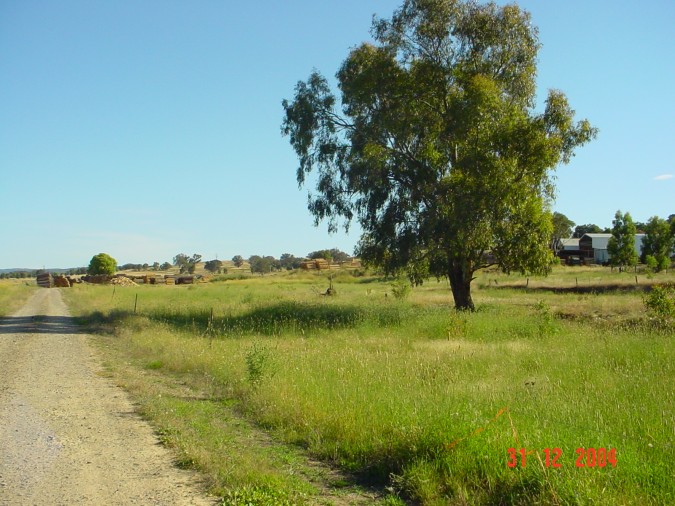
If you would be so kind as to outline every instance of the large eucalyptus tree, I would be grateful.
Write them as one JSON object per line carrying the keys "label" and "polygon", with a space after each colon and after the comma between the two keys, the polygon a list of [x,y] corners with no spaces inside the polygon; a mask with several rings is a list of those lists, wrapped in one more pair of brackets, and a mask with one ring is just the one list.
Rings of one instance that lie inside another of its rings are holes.
{"label": "large eucalyptus tree", "polygon": [[330,232],[357,219],[364,231],[357,250],[362,258],[391,272],[406,272],[413,282],[421,283],[427,276],[448,277],[457,309],[474,309],[470,286],[476,270],[496,262],[506,271],[547,272],[552,258],[548,247],[552,230],[550,204],[555,192],[551,171],[569,160],[575,148],[591,140],[597,132],[586,120],[573,123],[574,114],[562,92],[549,90],[544,112],[535,112],[535,84],[538,35],[527,13],[515,5],[500,6],[457,0],[407,0],[391,19],[374,19],[372,27],[373,43],[364,43],[350,51],[336,75],[341,94],[340,105],[327,80],[317,72],[297,84],[293,101],[283,100],[285,114],[282,129],[300,158],[297,179],[301,186],[314,171],[315,190],[311,192],[308,206],[317,223],[327,219]]}

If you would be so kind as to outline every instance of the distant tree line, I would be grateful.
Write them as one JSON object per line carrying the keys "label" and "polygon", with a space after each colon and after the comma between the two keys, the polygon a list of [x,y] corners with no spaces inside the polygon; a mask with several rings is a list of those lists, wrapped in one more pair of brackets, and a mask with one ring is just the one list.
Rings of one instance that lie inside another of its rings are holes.
{"label": "distant tree line", "polygon": [[[34,278],[39,274],[46,271],[42,269],[38,269],[34,270],[21,270],[5,272],[0,273],[0,279],[15,279]],[[61,274],[70,276],[75,275],[82,275],[87,273],[87,267],[79,267],[77,268],[65,269],[52,272],[53,275],[61,275]]]}
{"label": "distant tree line", "polygon": [[130,263],[123,264],[118,266],[118,270],[127,270],[146,271],[150,270],[155,271],[165,271],[171,269],[173,265],[169,262],[165,262],[161,264],[156,261],[151,265],[147,263],[140,264]]}
{"label": "distant tree line", "polygon": [[[235,268],[242,268],[247,263],[251,272],[263,275],[275,271],[299,269],[305,259],[324,259],[330,262],[340,263],[351,259],[350,255],[336,248],[313,251],[303,258],[297,257],[289,253],[284,253],[278,258],[267,255],[252,255],[246,259],[241,255],[234,255],[231,260]],[[203,257],[198,254],[189,255],[181,253],[175,256],[172,265],[179,268],[181,273],[194,274],[197,265]],[[204,269],[211,273],[227,273],[227,269],[221,260],[213,259],[204,262]],[[133,264],[126,264],[121,268],[139,268],[147,270],[147,263],[140,266]],[[163,264],[158,267],[162,270],[171,267],[171,264]]]}

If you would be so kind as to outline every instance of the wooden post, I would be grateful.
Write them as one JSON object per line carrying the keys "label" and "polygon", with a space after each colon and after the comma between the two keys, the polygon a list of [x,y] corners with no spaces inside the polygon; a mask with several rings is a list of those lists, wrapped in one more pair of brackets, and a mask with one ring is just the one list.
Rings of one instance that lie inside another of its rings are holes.
{"label": "wooden post", "polygon": [[209,344],[209,348],[213,347],[212,346],[214,330],[213,325],[213,307],[211,307],[210,311],[210,315],[208,324]]}
{"label": "wooden post", "polygon": [[137,310],[138,294],[136,294],[135,297],[134,310],[134,314],[136,314]]}
{"label": "wooden post", "polygon": [[636,274],[635,279],[637,285],[638,283],[638,278]]}

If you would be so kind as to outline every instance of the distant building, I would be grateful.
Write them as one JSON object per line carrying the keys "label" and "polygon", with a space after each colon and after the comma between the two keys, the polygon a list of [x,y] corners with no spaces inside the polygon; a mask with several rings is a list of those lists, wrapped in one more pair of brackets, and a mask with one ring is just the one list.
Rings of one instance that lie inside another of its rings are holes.
{"label": "distant building", "polygon": [[[595,263],[603,264],[609,261],[610,257],[608,250],[608,243],[613,234],[605,233],[586,233],[579,240],[579,244],[578,248],[581,254],[587,261],[591,260]],[[642,245],[645,234],[635,234],[635,251],[639,257],[642,251]]]}
{"label": "distant building", "polygon": [[580,239],[578,238],[570,238],[566,239],[560,239],[561,249],[564,251],[575,251],[579,250],[579,243]]}

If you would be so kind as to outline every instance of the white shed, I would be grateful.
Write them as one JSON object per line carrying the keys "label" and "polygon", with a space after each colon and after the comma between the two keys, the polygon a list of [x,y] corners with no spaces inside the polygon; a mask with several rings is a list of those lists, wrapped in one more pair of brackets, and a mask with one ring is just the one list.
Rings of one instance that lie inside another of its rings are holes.
{"label": "white shed", "polygon": [[569,238],[565,239],[561,239],[560,244],[561,242],[562,250],[567,251],[575,251],[579,250],[579,243],[580,239],[578,238]]}
{"label": "white shed", "polygon": [[[588,256],[593,258],[596,263],[604,263],[608,261],[610,257],[607,249],[609,240],[612,236],[612,234],[606,233],[587,233],[579,241],[579,249],[588,253]],[[640,257],[642,249],[642,244],[645,234],[635,234],[635,251]]]}

